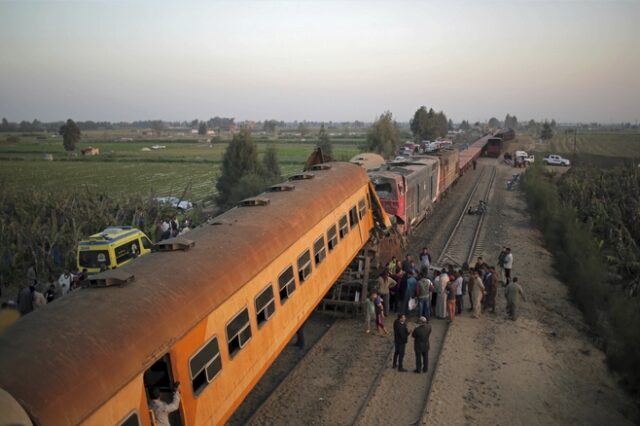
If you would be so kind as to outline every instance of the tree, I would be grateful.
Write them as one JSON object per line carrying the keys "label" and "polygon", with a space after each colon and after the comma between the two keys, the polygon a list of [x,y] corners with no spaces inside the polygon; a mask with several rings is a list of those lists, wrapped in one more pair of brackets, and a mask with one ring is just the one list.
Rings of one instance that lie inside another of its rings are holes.
{"label": "tree", "polygon": [[151,122],[151,128],[154,134],[157,136],[161,135],[161,134],[165,127],[164,123],[160,120],[155,120]]}
{"label": "tree", "polygon": [[65,124],[61,126],[59,130],[59,134],[63,136],[63,146],[66,151],[73,151],[80,140],[81,134],[80,129],[72,119],[68,119]]}
{"label": "tree", "polygon": [[332,143],[330,139],[329,135],[325,128],[324,123],[322,123],[321,126],[318,137],[319,141],[318,142],[317,147],[321,148],[323,154],[325,155],[332,156]]}
{"label": "tree", "polygon": [[500,127],[500,123],[498,119],[494,117],[493,117],[489,120],[488,125],[489,127],[494,128],[498,128]]}
{"label": "tree", "polygon": [[376,119],[367,135],[365,146],[366,150],[375,152],[387,157],[393,156],[396,152],[400,143],[398,131],[391,112],[387,111]]}
{"label": "tree", "polygon": [[216,183],[217,194],[216,199],[218,206],[222,209],[228,208],[241,200],[231,197],[234,188],[244,176],[260,174],[260,165],[258,159],[258,150],[249,130],[243,127],[239,132],[234,135],[225,152],[223,159],[221,175]]}
{"label": "tree", "polygon": [[273,183],[281,179],[281,171],[278,160],[277,155],[277,151],[274,143],[270,143],[265,154],[263,158],[263,175],[269,183]]}
{"label": "tree", "polygon": [[541,133],[540,135],[541,139],[546,140],[552,139],[553,135],[553,131],[552,127],[549,122],[545,120],[544,124],[543,124]]}
{"label": "tree", "polygon": [[275,133],[276,129],[279,124],[279,122],[273,119],[269,120],[265,120],[263,124],[263,130],[268,132]]}
{"label": "tree", "polygon": [[448,122],[448,130],[454,130],[454,125],[452,119],[449,119]]}
{"label": "tree", "polygon": [[556,123],[555,119],[552,119],[551,123],[550,124],[551,127],[554,128],[556,127]]}
{"label": "tree", "polygon": [[429,116],[425,106],[422,106],[414,113],[414,117],[410,121],[410,128],[417,143],[423,140],[430,140],[429,120]]}
{"label": "tree", "polygon": [[306,124],[306,123],[302,122],[304,123],[300,123],[298,127],[298,131],[299,131],[302,137],[304,137],[309,133],[309,129]]}
{"label": "tree", "polygon": [[431,108],[427,111],[425,106],[421,106],[415,113],[414,116],[410,121],[410,127],[416,141],[419,142],[422,140],[435,140],[436,138],[446,136],[449,126],[449,124],[445,114],[441,111],[437,113]]}
{"label": "tree", "polygon": [[199,135],[206,135],[208,130],[207,128],[207,124],[203,121],[202,121],[199,123],[198,132]]}
{"label": "tree", "polygon": [[470,125],[468,121],[463,119],[459,127],[460,129],[461,130],[466,131],[470,129]]}

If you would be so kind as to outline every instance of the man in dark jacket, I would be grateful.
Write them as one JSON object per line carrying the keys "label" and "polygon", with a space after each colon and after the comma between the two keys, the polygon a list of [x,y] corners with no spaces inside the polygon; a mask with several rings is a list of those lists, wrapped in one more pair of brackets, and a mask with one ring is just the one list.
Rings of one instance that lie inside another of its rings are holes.
{"label": "man in dark jacket", "polygon": [[428,361],[429,339],[431,332],[431,325],[427,323],[427,319],[424,317],[420,317],[418,322],[419,326],[414,329],[411,336],[414,338],[414,348],[416,359],[416,369],[413,371],[417,373],[423,372],[427,372],[428,368]]}
{"label": "man in dark jacket", "polygon": [[394,333],[395,352],[394,352],[392,368],[396,368],[396,364],[398,367],[398,371],[403,372],[407,370],[403,368],[403,360],[405,352],[405,348],[408,340],[409,332],[406,323],[406,319],[405,314],[399,313],[393,325]]}

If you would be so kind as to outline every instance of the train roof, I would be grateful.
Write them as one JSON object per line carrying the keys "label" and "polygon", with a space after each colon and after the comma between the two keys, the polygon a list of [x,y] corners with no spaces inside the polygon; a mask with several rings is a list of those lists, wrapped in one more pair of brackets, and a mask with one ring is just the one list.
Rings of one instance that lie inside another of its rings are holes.
{"label": "train roof", "polygon": [[361,166],[368,171],[377,169],[381,167],[385,164],[385,159],[378,154],[372,153],[362,153],[355,156],[349,160],[350,162]]}
{"label": "train roof", "polygon": [[36,422],[51,425],[80,423],[121,388],[144,370],[216,307],[220,305],[310,229],[334,210],[336,206],[369,182],[366,172],[358,166],[347,163],[330,163],[330,169],[313,171],[314,178],[288,182],[295,190],[263,193],[259,197],[270,201],[264,206],[235,208],[217,217],[210,223],[197,228],[186,234],[196,245],[186,252],[158,252],[144,256],[118,270],[136,275],[134,281],[120,287],[95,288],[79,290],[22,318],[0,336],[0,387],[10,393],[29,413]]}

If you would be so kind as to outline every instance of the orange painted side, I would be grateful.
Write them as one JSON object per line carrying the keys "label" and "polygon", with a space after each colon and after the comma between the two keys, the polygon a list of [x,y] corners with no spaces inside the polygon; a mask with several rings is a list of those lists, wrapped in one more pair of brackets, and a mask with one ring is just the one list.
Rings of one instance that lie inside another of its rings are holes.
{"label": "orange painted side", "polygon": [[[338,227],[339,219],[355,206],[357,211],[358,202],[368,196],[370,186],[364,185],[330,214],[310,229],[305,235],[283,252],[270,264],[186,334],[178,339],[169,351],[174,379],[180,381],[182,393],[181,413],[186,425],[222,424],[227,420],[288,343],[299,328],[368,240],[374,222],[371,209],[366,201],[367,209],[365,215],[337,245],[332,252],[328,251],[326,233],[331,225]],[[146,404],[141,375],[119,392],[89,418],[85,424],[117,424],[132,408],[132,402],[136,402],[144,425],[149,424],[148,411],[144,410]],[[223,369],[198,396],[193,393],[189,368],[189,359],[207,342],[215,336],[218,340]],[[251,340],[231,359],[227,345],[226,324],[245,307],[248,307],[252,335]],[[258,329],[255,304],[255,298],[270,282],[275,298],[275,314]],[[296,279],[296,291],[282,304],[279,297],[278,277],[289,265],[293,266]],[[312,273],[303,284],[298,281],[297,259],[307,248],[311,255]],[[325,237],[326,259],[319,265],[315,266],[313,244],[321,234]],[[213,292],[216,288],[216,279],[213,275],[208,285]],[[242,258],[238,262],[234,267],[242,267]]]}

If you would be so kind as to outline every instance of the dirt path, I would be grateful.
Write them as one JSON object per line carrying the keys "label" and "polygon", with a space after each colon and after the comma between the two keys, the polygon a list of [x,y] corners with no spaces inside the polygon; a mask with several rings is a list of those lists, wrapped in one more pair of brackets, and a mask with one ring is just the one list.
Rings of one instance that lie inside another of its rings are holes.
{"label": "dirt path", "polygon": [[[590,342],[581,314],[569,301],[566,287],[554,276],[551,256],[543,247],[541,236],[531,225],[522,193],[518,191],[507,191],[500,185],[496,192],[492,221],[496,251],[502,244],[511,246],[514,253],[514,275],[519,276],[529,300],[523,306],[521,316],[516,322],[506,319],[504,296],[501,290],[498,296],[497,314],[486,314],[476,321],[467,315],[456,320],[450,327],[434,379],[426,416],[421,423],[430,425],[483,424],[527,425],[532,424],[632,424],[639,420],[636,408],[631,400],[619,387],[604,363],[604,354]],[[501,165],[500,173],[504,181],[514,170]],[[484,256],[490,262],[495,262],[497,251]]]}

